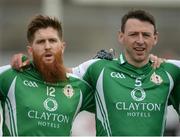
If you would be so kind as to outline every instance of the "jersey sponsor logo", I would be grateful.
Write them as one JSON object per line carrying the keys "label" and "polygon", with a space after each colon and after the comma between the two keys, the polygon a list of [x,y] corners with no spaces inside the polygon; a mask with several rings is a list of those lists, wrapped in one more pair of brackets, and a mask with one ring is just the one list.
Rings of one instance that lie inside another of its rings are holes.
{"label": "jersey sponsor logo", "polygon": [[[146,98],[146,93],[143,88],[139,86],[140,87],[135,87],[131,92],[131,96],[134,101],[137,101],[135,102],[117,102],[116,105],[116,109],[120,111],[125,111],[128,118],[129,117],[142,117],[147,118],[152,116],[150,115],[154,115],[152,114],[157,111],[161,111],[161,104],[148,102],[149,103],[141,102],[142,101]],[[136,85],[142,85],[140,81],[139,80],[139,79],[135,81]],[[141,84],[136,84],[139,83]]]}
{"label": "jersey sponsor logo", "polygon": [[150,79],[152,82],[158,85],[160,85],[163,81],[161,77],[154,72],[151,76]]}
{"label": "jersey sponsor logo", "polygon": [[69,84],[65,86],[63,90],[63,93],[69,98],[71,98],[74,94],[74,88],[73,90],[72,85]]}
{"label": "jersey sponsor logo", "polygon": [[[163,103],[162,104],[157,102],[145,102],[145,99],[148,98],[146,94],[147,92],[143,89],[142,85],[143,85],[142,81],[142,77],[137,77],[133,76],[135,79],[134,84],[134,88],[131,92],[130,90],[130,97],[133,98],[126,102],[127,101],[120,101],[115,103],[115,108],[119,111],[123,112],[122,115],[124,114],[128,117],[129,117],[148,118],[153,117],[156,112],[158,112],[162,111]],[[161,77],[155,73],[153,73],[150,79],[151,79],[152,82],[158,85],[162,83],[163,81]]]}
{"label": "jersey sponsor logo", "polygon": [[57,124],[52,122],[38,121],[37,125],[41,127],[45,127],[54,128],[60,128],[61,126],[61,124]]}
{"label": "jersey sponsor logo", "polygon": [[116,104],[116,108],[119,110],[131,110],[135,111],[139,110],[146,111],[160,111],[161,107],[161,104],[151,103],[141,103],[133,102],[129,103],[125,102],[117,102]]}
{"label": "jersey sponsor logo", "polygon": [[137,87],[131,91],[131,95],[132,99],[134,99],[136,101],[143,101],[145,99],[146,95],[146,94],[143,88],[139,87]]}
{"label": "jersey sponsor logo", "polygon": [[62,114],[52,113],[44,112],[40,112],[35,110],[31,110],[28,112],[28,116],[30,119],[34,119],[46,121],[56,122],[63,123],[61,122],[65,123],[68,123],[69,121],[69,116]]}
{"label": "jersey sponsor logo", "polygon": [[52,98],[47,98],[44,102],[43,104],[46,110],[52,112],[57,110],[58,106],[58,104],[56,100]]}
{"label": "jersey sponsor logo", "polygon": [[69,121],[70,119],[68,115],[60,114],[56,113],[42,112],[35,110],[29,110],[27,114],[30,119],[35,120],[36,124],[41,127],[57,128],[62,128],[61,124],[69,124]]}
{"label": "jersey sponsor logo", "polygon": [[111,77],[121,79],[126,78],[124,74],[122,73],[116,72],[112,72],[110,73]]}
{"label": "jersey sponsor logo", "polygon": [[126,112],[126,116],[129,117],[142,117],[146,118],[151,117],[151,114],[152,116],[154,112],[161,111],[161,104],[153,103],[145,103],[133,102],[129,103],[125,102],[117,102],[116,105],[116,109],[120,111]]}
{"label": "jersey sponsor logo", "polygon": [[23,83],[24,85],[30,87],[34,87],[34,88],[38,87],[37,83],[33,81],[24,80]]}

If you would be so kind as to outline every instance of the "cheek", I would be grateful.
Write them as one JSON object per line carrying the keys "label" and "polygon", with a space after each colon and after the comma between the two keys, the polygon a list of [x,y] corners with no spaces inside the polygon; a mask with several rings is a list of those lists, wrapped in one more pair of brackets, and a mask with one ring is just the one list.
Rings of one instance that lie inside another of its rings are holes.
{"label": "cheek", "polygon": [[59,46],[54,47],[54,49],[52,49],[56,52],[58,52],[62,53],[63,51],[63,47],[58,45]]}
{"label": "cheek", "polygon": [[33,53],[40,56],[44,53],[44,50],[38,47],[34,48],[33,49]]}
{"label": "cheek", "polygon": [[151,49],[155,46],[155,42],[153,41],[151,41],[147,44],[149,45],[148,48]]}
{"label": "cheek", "polygon": [[124,44],[125,45],[131,46],[135,41],[134,39],[130,38],[126,38],[126,40],[125,38],[123,42]]}

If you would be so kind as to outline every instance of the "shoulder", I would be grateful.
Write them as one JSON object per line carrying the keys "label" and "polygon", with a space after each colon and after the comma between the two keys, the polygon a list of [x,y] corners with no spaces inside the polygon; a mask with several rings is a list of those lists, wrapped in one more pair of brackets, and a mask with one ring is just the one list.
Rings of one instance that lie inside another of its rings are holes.
{"label": "shoulder", "polygon": [[3,84],[11,82],[17,75],[18,77],[18,71],[15,70],[11,68],[7,68],[9,69],[3,69],[5,70],[1,72],[0,75],[0,83],[4,83]]}
{"label": "shoulder", "polygon": [[93,67],[98,66],[99,68],[100,65],[104,65],[103,66],[108,64],[111,63],[115,62],[117,60],[113,60],[99,59],[92,59],[90,60],[89,60],[85,62],[84,62],[81,64],[76,67],[78,67],[85,68],[83,69],[88,69],[89,67]]}
{"label": "shoulder", "polygon": [[77,86],[81,87],[80,88],[84,86],[90,88],[92,87],[84,80],[80,77],[79,77],[76,75],[75,74],[67,73],[67,77],[69,78],[71,83],[76,85]]}
{"label": "shoulder", "polygon": [[176,60],[168,60],[163,63],[162,64],[160,68],[162,68],[168,75],[169,76],[173,77],[172,78],[177,80],[178,78],[179,80],[180,74],[180,62]]}
{"label": "shoulder", "polygon": [[[27,75],[28,75],[27,71],[26,70],[20,71],[16,70],[10,67],[12,66],[9,65],[4,66],[0,67],[0,78],[1,82],[5,83],[6,82],[10,81],[11,80],[15,78],[13,77],[17,77],[15,76],[20,77]],[[31,76],[33,74],[28,74]]]}
{"label": "shoulder", "polygon": [[180,72],[180,61],[176,60],[167,60],[163,63],[162,64],[162,68],[163,66],[164,70],[171,71],[175,71]]}
{"label": "shoulder", "polygon": [[17,78],[17,72],[11,68],[10,68],[8,69],[7,69],[1,73],[0,74],[0,84],[1,82],[0,86],[1,92],[5,92],[8,91],[9,87],[13,84],[13,86],[16,82]]}
{"label": "shoulder", "polygon": [[13,69],[12,68],[7,66],[3,66],[3,68],[0,68],[0,77],[6,76],[7,78],[9,76],[10,77],[16,73],[17,73],[17,71]]}
{"label": "shoulder", "polygon": [[94,70],[96,70],[94,71],[99,70],[106,66],[106,65],[112,63],[110,62],[114,62],[113,61],[102,59],[93,59],[89,60],[83,63],[76,67],[72,68],[72,73],[80,77],[81,77],[85,76],[83,75],[90,71]]}
{"label": "shoulder", "polygon": [[180,68],[180,60],[167,60],[164,62],[171,64],[175,65],[175,66]]}
{"label": "shoulder", "polygon": [[12,67],[9,65],[4,65],[6,66],[1,66],[0,69],[0,74],[10,69]]}

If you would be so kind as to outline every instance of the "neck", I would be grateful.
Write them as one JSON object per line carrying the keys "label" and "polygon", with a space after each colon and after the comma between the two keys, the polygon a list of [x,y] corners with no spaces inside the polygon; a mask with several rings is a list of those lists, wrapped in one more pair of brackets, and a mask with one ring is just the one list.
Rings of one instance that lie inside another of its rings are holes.
{"label": "neck", "polygon": [[144,64],[144,62],[140,63],[136,62],[129,62],[128,60],[128,63],[138,68],[140,68],[144,66],[149,62],[147,60]]}
{"label": "neck", "polygon": [[126,55],[125,55],[127,62],[132,65],[138,68],[145,66],[149,61],[149,58],[147,58],[143,60],[138,60],[131,58]]}

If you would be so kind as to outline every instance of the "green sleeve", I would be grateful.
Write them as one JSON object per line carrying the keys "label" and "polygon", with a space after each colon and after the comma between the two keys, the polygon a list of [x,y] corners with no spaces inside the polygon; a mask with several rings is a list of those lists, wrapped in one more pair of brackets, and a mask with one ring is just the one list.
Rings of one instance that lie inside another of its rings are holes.
{"label": "green sleeve", "polygon": [[16,71],[12,69],[9,69],[0,74],[0,100],[5,99],[8,93],[9,88],[12,83],[13,79],[14,80],[16,76]]}
{"label": "green sleeve", "polygon": [[169,100],[169,104],[172,105],[173,105],[174,108],[179,115],[180,115],[180,81],[179,79],[179,84],[176,84],[178,85],[174,87],[171,93]]}
{"label": "green sleeve", "polygon": [[85,110],[91,112],[93,112],[94,114],[95,110],[95,105],[94,96],[94,92],[91,87],[87,84],[86,84],[81,87],[83,87],[82,91],[83,89],[82,94],[83,92],[83,99],[82,104],[81,111]]}
{"label": "green sleeve", "polygon": [[[179,65],[169,63],[165,63],[164,67],[168,74],[169,73],[171,75],[174,83],[173,88],[170,95],[168,104],[171,105],[173,105],[174,109],[176,110],[179,115],[180,113],[179,105],[180,103],[180,69]],[[179,63],[179,62],[180,61],[176,62]]]}
{"label": "green sleeve", "polygon": [[110,61],[108,60],[99,60],[95,62],[89,66],[86,72],[83,76],[83,79],[86,81],[92,86],[93,90],[96,90],[96,86],[98,78],[102,71]]}

